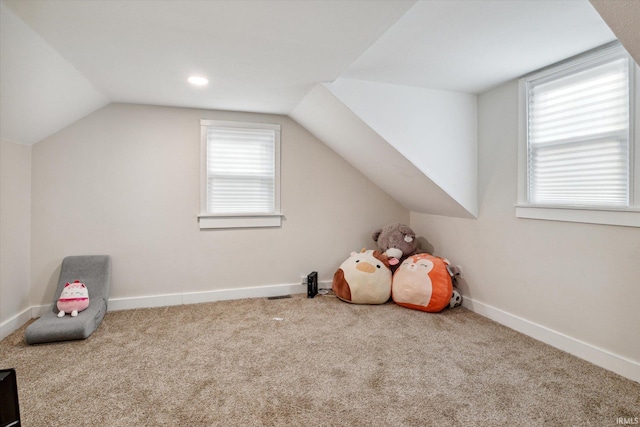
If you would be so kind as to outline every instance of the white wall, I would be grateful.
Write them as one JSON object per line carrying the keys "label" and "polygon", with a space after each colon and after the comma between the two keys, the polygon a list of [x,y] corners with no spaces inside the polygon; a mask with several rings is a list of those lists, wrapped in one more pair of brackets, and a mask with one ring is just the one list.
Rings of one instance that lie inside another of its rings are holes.
{"label": "white wall", "polygon": [[[462,287],[463,294],[495,315],[505,311],[511,322],[534,325],[533,329],[544,334],[545,328],[557,333],[558,342],[564,340],[563,334],[569,337],[568,347],[582,347],[582,356],[597,363],[601,356],[613,355],[609,362],[623,366],[619,371],[640,381],[640,336],[637,331],[640,321],[640,228],[634,228],[522,219],[515,218],[514,205],[516,201],[518,128],[517,123],[518,99],[517,82],[512,82],[479,96],[479,216],[476,221],[411,213],[411,225],[419,236],[424,236],[434,247],[437,254],[448,257],[453,263],[463,265],[466,283]],[[604,350],[592,356],[587,355],[593,348]]]}
{"label": "white wall", "polygon": [[[317,269],[321,280],[331,280],[334,272],[351,251],[373,245],[369,235],[375,228],[390,222],[408,222],[410,213],[341,158],[288,117],[282,116],[119,104],[111,104],[33,146],[33,198],[32,305],[47,304],[51,301],[61,261],[66,255],[107,253],[113,257],[112,299],[299,283],[301,275]],[[273,229],[212,230],[200,231],[198,227],[200,118],[275,123],[282,125],[282,210],[285,216],[282,227]]]}
{"label": "white wall", "polygon": [[[475,95],[464,93],[341,78],[325,86],[369,126],[470,213],[475,216],[477,212],[477,100]],[[394,177],[385,177],[392,181]]]}
{"label": "white wall", "polygon": [[0,340],[31,317],[27,310],[30,306],[29,296],[31,283],[30,279],[31,219],[31,147],[0,140],[0,325]]}

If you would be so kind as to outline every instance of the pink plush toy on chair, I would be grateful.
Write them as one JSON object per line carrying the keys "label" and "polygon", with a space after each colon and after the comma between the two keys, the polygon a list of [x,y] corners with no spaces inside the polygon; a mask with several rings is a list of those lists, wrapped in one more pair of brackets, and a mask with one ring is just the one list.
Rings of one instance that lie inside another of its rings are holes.
{"label": "pink plush toy on chair", "polygon": [[70,313],[72,317],[76,317],[80,311],[85,310],[89,305],[89,301],[88,290],[84,284],[76,280],[75,282],[66,284],[57,303],[57,307],[59,311],[57,317],[64,317],[66,313]]}

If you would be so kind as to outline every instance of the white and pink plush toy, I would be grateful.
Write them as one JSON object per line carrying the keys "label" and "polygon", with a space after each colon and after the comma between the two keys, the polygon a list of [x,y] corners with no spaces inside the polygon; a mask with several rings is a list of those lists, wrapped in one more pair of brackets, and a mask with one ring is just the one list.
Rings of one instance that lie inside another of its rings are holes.
{"label": "white and pink plush toy", "polygon": [[88,290],[84,284],[76,280],[75,282],[66,284],[57,303],[57,307],[59,311],[57,317],[64,317],[66,313],[70,313],[72,317],[76,317],[80,311],[85,310],[89,305],[89,301]]}

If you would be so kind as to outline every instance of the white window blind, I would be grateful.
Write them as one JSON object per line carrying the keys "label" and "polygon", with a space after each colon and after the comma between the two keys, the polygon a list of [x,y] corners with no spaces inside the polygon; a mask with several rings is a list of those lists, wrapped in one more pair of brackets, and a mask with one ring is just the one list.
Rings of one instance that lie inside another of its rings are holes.
{"label": "white window blind", "polygon": [[629,59],[625,51],[619,48],[600,53],[590,60],[582,59],[573,65],[565,65],[556,70],[527,78],[527,98],[528,202],[535,205],[591,206],[596,207],[629,207],[630,189],[630,145],[629,140],[630,106]]}
{"label": "white window blind", "polygon": [[279,141],[279,127],[267,125],[263,129],[256,125],[244,128],[237,126],[220,126],[210,125],[206,126],[206,213],[217,215],[246,215],[275,214],[279,209],[277,200],[278,184],[277,145]]}

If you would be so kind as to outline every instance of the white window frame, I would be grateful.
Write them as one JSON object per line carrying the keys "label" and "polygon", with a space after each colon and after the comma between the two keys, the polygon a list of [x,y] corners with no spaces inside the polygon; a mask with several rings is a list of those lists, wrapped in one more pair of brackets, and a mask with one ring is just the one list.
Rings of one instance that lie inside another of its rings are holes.
{"label": "white window frame", "polygon": [[[277,124],[255,123],[228,121],[201,119],[201,149],[200,156],[201,160],[200,171],[201,180],[200,191],[200,212],[198,216],[200,229],[248,228],[263,227],[281,227],[282,217],[280,199],[280,141],[281,125]],[[241,129],[250,129],[273,130],[275,138],[274,150],[275,164],[274,212],[267,213],[216,214],[207,212],[207,188],[208,184],[207,175],[207,127],[217,127]]]}
{"label": "white window frame", "polygon": [[515,209],[517,218],[575,222],[636,227],[640,227],[640,148],[636,144],[640,144],[640,108],[636,108],[636,103],[640,102],[640,69],[630,56],[629,70],[630,82],[630,96],[629,169],[630,178],[629,187],[629,207],[597,207],[536,205],[529,203],[528,192],[528,153],[527,122],[528,118],[527,103],[527,79],[540,77],[554,73],[561,73],[571,66],[600,58],[613,50],[620,49],[620,44],[615,42],[589,52],[582,54],[523,77],[519,81],[518,179],[517,202]]}

